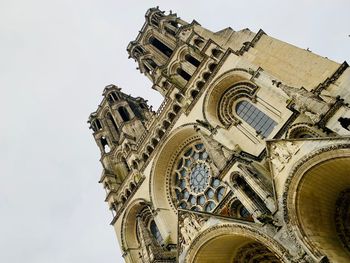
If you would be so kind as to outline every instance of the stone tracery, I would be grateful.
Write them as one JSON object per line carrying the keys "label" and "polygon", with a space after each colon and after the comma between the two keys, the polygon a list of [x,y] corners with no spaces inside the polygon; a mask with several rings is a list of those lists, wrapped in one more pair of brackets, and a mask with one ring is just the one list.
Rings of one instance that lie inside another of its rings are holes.
{"label": "stone tracery", "polygon": [[173,193],[174,193],[173,201],[176,207],[178,206],[182,208],[191,209],[197,211],[204,211],[211,212],[222,199],[226,192],[226,186],[223,185],[219,179],[214,177],[210,165],[211,160],[208,153],[200,141],[195,141],[185,147],[178,156],[175,162],[175,166],[172,174],[174,189]]}

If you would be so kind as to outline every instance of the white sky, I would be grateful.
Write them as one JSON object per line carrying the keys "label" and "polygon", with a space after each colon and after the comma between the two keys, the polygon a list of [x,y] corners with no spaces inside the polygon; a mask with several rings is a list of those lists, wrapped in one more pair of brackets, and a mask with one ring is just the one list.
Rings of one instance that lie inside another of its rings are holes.
{"label": "white sky", "polygon": [[338,62],[350,61],[350,4],[349,0],[247,1],[198,1],[148,1],[132,0],[126,1],[94,0],[0,0],[0,109],[2,113],[0,131],[0,262],[24,263],[122,262],[113,229],[109,224],[112,218],[104,201],[105,194],[101,186],[97,183],[100,176],[99,152],[86,122],[89,115],[99,105],[104,86],[113,83],[123,88],[125,92],[145,97],[156,107],[160,102],[160,96],[150,89],[151,83],[135,69],[137,65],[127,58],[126,46],[137,34],[144,22],[144,14],[148,8],[159,5],[162,10],[172,10],[189,22],[195,19],[204,26],[214,31],[230,26],[234,29],[239,30],[247,27],[256,32],[261,28],[269,35],[330,58]]}

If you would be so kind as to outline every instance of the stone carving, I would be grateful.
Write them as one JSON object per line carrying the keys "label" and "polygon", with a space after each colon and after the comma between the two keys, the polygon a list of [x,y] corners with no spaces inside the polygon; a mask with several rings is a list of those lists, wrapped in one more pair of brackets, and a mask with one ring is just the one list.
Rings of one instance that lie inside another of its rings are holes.
{"label": "stone carving", "polygon": [[271,149],[271,153],[270,160],[273,165],[278,172],[282,171],[287,163],[289,162],[293,155],[297,153],[299,149],[299,147],[292,142],[289,141],[281,143],[272,145]]}
{"label": "stone carving", "polygon": [[209,130],[212,134],[216,134],[217,132],[217,128],[212,126],[211,124],[206,121],[201,120],[197,119],[196,122],[201,125],[205,128]]}
{"label": "stone carving", "polygon": [[180,227],[180,231],[182,235],[183,239],[183,244],[188,246],[196,235],[199,230],[200,230],[201,226],[197,221],[195,217],[190,215],[182,215],[183,219],[183,221]]}
{"label": "stone carving", "polygon": [[[282,84],[280,81],[272,80],[273,85],[282,90],[286,94],[290,97],[294,104],[294,108],[300,112],[304,114],[310,119],[313,124],[315,124],[321,119],[322,115],[326,113],[330,108],[329,104],[325,100],[319,96],[309,91],[302,87],[301,89]],[[328,96],[333,103],[335,99]]]}
{"label": "stone carving", "polygon": [[232,158],[236,153],[238,149],[231,150],[224,146],[213,138],[212,134],[210,136],[205,133],[199,128],[195,126],[194,128],[200,137],[214,165],[215,166],[211,165],[213,170],[217,172],[221,171]]}
{"label": "stone carving", "polygon": [[179,244],[181,245],[179,248],[181,254],[184,249],[190,245],[202,227],[202,226],[207,220],[207,218],[197,216],[197,215],[189,213],[185,213],[181,212],[179,216],[180,221],[179,224],[179,233],[180,231],[179,240]]}

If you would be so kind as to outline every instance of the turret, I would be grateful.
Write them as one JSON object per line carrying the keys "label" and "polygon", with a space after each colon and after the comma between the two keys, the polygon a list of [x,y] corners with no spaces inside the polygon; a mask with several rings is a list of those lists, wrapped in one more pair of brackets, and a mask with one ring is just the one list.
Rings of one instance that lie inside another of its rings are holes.
{"label": "turret", "polygon": [[[177,67],[174,72],[169,72],[166,70],[167,66],[172,58],[178,45],[177,36],[182,27],[189,24],[170,12],[167,16],[164,11],[159,10],[158,7],[149,9],[145,15],[146,21],[142,29],[134,41],[130,42],[127,48],[130,58],[133,58],[139,65],[138,69],[156,84],[152,87],[158,91],[163,95],[165,95],[172,81],[169,81],[171,76],[179,74],[183,76],[185,82],[190,77],[189,73],[184,71],[181,67]],[[192,56],[192,60],[196,60],[195,63],[199,61]]]}
{"label": "turret", "polygon": [[122,92],[121,89],[114,85],[107,85],[103,92],[103,99],[96,112],[92,113],[89,118],[90,127],[93,131],[94,138],[101,151],[102,155],[121,145],[125,138],[136,142],[138,140],[145,130],[145,123],[152,117],[153,113],[146,103],[148,102],[139,97],[135,98]]}

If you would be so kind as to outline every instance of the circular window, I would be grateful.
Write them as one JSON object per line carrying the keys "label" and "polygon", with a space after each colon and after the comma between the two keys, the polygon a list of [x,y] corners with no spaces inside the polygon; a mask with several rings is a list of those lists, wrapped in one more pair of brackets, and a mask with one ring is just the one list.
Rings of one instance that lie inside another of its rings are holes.
{"label": "circular window", "polygon": [[190,186],[192,191],[196,193],[203,192],[208,184],[209,174],[209,167],[204,163],[199,163],[195,165],[191,171],[190,178]]}
{"label": "circular window", "polygon": [[218,179],[213,176],[211,168],[209,164],[209,156],[203,144],[199,142],[195,142],[185,147],[176,160],[175,164],[175,168],[173,172],[173,201],[176,207],[191,209],[197,211],[205,211],[210,212],[214,210],[217,205],[223,198],[226,192],[226,186]]}

